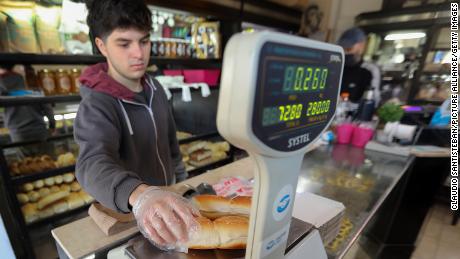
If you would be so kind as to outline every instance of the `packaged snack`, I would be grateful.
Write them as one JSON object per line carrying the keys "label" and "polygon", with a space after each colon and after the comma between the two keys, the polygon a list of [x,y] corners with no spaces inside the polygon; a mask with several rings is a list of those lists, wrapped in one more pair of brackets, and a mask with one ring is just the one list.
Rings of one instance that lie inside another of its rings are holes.
{"label": "packaged snack", "polygon": [[31,53],[39,53],[40,51],[35,32],[35,2],[31,1],[23,1],[19,2],[13,1],[0,1],[0,13],[2,13],[3,18],[0,16],[0,20],[6,17],[8,22],[6,23],[8,44],[8,48],[10,52]]}
{"label": "packaged snack", "polygon": [[58,29],[60,24],[61,16],[61,9],[59,6],[47,5],[36,5],[35,9],[36,17],[36,27],[38,39],[40,47],[42,53],[63,53],[64,51],[59,35]]}

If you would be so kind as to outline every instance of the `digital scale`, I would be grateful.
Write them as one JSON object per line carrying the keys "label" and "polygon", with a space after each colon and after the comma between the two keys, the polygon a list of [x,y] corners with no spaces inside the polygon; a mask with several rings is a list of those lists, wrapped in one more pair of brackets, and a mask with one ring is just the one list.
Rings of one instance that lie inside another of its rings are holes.
{"label": "digital scale", "polygon": [[254,161],[255,167],[254,177],[255,181],[251,208],[249,232],[246,251],[218,250],[192,250],[187,254],[170,252],[166,253],[154,247],[143,237],[133,240],[127,250],[132,258],[245,258],[250,259],[263,258],[278,259],[282,258],[327,259],[326,253],[318,231],[311,226],[292,217],[292,212],[299,173],[304,155],[312,144],[330,124],[335,114],[343,70],[344,56],[342,48],[334,45],[285,34],[270,32],[259,32],[250,34],[242,33],[234,35],[227,44],[224,55],[217,119],[218,130],[225,139],[234,145],[247,151]]}
{"label": "digital scale", "polygon": [[221,135],[232,144],[247,151],[255,164],[255,182],[252,201],[248,241],[245,258],[310,258],[318,259],[327,258],[321,239],[317,230],[311,232],[285,255],[285,253],[299,172],[304,155],[312,144],[330,124],[335,114],[343,72],[344,56],[342,48],[338,46],[285,34],[269,32],[261,32],[252,34],[239,33],[231,38],[225,49],[217,118],[217,126]]}

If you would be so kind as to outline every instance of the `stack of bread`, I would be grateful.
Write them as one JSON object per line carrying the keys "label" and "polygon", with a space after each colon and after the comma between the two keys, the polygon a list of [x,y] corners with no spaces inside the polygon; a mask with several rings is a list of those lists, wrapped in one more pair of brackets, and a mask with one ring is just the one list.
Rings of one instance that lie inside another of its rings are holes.
{"label": "stack of bread", "polygon": [[180,148],[183,157],[183,161],[189,164],[194,167],[200,167],[223,159],[227,157],[227,153],[230,149],[229,143],[225,141],[219,142],[200,141],[197,141],[181,145]]}
{"label": "stack of bread", "polygon": [[9,168],[10,174],[13,176],[20,175],[37,173],[54,169],[61,167],[69,166],[74,165],[76,161],[75,156],[69,152],[64,154],[59,155],[57,161],[54,161],[49,155],[45,155],[38,157],[27,157],[22,160],[10,163]]}
{"label": "stack of bread", "polygon": [[192,198],[192,202],[200,211],[202,217],[196,218],[200,226],[199,231],[193,234],[187,245],[189,249],[243,249],[246,247],[249,225],[249,218],[251,203],[251,197],[237,197],[232,199],[228,199],[220,196],[212,195],[199,195]]}
{"label": "stack of bread", "polygon": [[47,178],[43,180],[38,180],[34,182],[25,184],[20,187],[20,192],[16,194],[18,201],[23,205],[21,208],[26,223],[31,223],[40,219],[46,218],[51,216],[57,214],[83,206],[90,203],[94,200],[91,196],[82,190],[73,173],[69,173]]}

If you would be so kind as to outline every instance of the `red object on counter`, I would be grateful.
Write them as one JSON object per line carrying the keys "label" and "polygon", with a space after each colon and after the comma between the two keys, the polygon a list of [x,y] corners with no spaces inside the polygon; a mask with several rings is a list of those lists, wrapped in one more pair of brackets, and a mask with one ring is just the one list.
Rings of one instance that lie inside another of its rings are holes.
{"label": "red object on counter", "polygon": [[169,76],[182,76],[183,74],[183,70],[163,70],[164,75]]}
{"label": "red object on counter", "polygon": [[185,83],[206,83],[210,86],[216,86],[218,85],[221,71],[218,69],[205,69],[201,70],[183,70],[184,78]]}

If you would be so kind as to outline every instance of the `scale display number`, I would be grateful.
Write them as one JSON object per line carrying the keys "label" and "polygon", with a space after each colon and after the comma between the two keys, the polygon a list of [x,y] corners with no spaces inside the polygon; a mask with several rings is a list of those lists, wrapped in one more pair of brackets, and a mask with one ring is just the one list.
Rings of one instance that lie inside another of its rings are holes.
{"label": "scale display number", "polygon": [[[252,124],[254,134],[263,142],[269,146],[281,151],[291,151],[302,148],[317,136],[331,119],[335,112],[342,70],[342,53],[270,42],[266,42],[260,52],[257,83]],[[308,133],[307,137],[303,136],[304,141],[298,145],[292,145],[288,139]]]}

